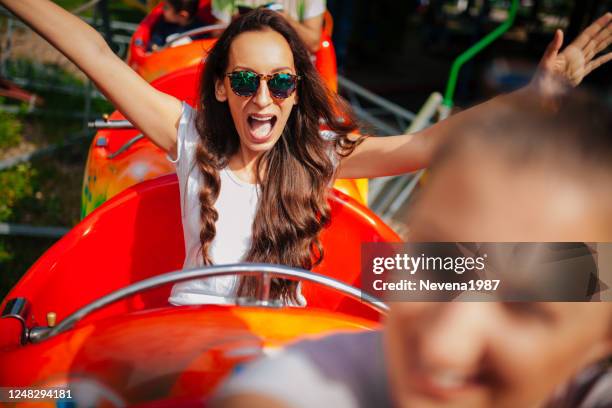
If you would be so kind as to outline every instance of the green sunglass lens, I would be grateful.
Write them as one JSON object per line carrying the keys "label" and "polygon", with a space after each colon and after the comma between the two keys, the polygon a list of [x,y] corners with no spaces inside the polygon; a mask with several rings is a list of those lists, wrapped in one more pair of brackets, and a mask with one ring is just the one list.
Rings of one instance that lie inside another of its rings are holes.
{"label": "green sunglass lens", "polygon": [[230,77],[230,84],[235,93],[239,95],[246,96],[252,95],[256,92],[259,85],[259,78],[255,73],[247,71],[241,71],[233,73]]}
{"label": "green sunglass lens", "polygon": [[[231,88],[237,95],[244,96],[251,96],[255,94],[259,88],[260,82],[259,75],[250,71],[239,71],[229,74]],[[267,82],[270,93],[276,98],[287,98],[295,91],[297,79],[295,76],[287,73],[279,73],[273,75]]]}
{"label": "green sunglass lens", "polygon": [[296,82],[295,78],[292,75],[284,73],[280,73],[275,75],[269,80],[268,84],[270,91],[275,97],[286,98],[295,90]]}

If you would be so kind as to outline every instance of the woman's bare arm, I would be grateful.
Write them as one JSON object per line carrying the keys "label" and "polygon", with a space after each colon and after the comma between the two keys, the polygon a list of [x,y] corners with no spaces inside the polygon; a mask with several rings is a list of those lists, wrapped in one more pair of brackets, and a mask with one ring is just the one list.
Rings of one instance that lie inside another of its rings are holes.
{"label": "woman's bare arm", "polygon": [[5,6],[48,41],[74,63],[96,84],[99,89],[128,119],[157,145],[171,154],[175,156],[177,127],[181,111],[181,104],[179,100],[155,89],[137,74],[119,58],[115,55],[98,32],[80,19],[48,0],[0,0],[0,4]]}
{"label": "woman's bare arm", "polygon": [[485,117],[510,103],[515,98],[523,98],[525,93],[530,92],[530,88],[524,88],[509,94],[499,96],[448,118],[426,129],[410,134],[385,137],[369,137],[357,146],[352,154],[342,160],[337,173],[337,178],[371,178],[404,174],[423,168],[428,167],[438,149],[456,132],[468,123],[472,123],[480,117]]}

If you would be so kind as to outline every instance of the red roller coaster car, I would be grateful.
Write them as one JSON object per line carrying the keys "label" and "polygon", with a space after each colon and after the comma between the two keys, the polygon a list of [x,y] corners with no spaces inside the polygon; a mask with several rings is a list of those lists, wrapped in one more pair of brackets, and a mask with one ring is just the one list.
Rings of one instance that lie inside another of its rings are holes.
{"label": "red roller coaster car", "polygon": [[[399,237],[367,209],[348,196],[336,191],[329,197],[332,210],[331,224],[322,232],[325,260],[312,272],[271,265],[237,265],[168,273],[181,268],[184,252],[177,180],[173,174],[130,187],[95,210],[44,254],[30,269],[2,302],[3,317],[0,322],[0,387],[48,387],[65,386],[96,401],[92,406],[116,406],[169,400],[173,403],[206,397],[238,365],[298,338],[341,330],[376,329],[384,305],[360,294],[360,243],[365,242],[397,242]],[[264,275],[259,299],[242,299],[233,306],[208,305],[180,307],[168,306],[169,283],[196,277],[244,273]],[[274,275],[302,279],[307,308],[279,307],[267,299],[265,282]]]}

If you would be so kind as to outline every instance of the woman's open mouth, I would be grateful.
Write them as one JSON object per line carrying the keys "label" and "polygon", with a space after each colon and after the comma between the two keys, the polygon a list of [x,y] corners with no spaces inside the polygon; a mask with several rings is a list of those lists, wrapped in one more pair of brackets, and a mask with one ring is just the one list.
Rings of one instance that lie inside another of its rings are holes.
{"label": "woman's open mouth", "polygon": [[252,139],[257,143],[263,143],[267,141],[270,137],[273,129],[277,121],[277,116],[270,114],[250,114],[247,119],[250,134]]}

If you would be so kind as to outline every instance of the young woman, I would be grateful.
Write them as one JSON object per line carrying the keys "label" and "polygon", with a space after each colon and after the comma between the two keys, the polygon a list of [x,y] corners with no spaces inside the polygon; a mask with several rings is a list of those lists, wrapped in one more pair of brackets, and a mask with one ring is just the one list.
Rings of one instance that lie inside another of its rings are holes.
{"label": "young woman", "polygon": [[[201,87],[201,97],[196,112],[173,97],[158,91],[140,77],[116,56],[93,28],[48,0],[0,0],[2,4],[26,22],[84,71],[107,97],[132,123],[177,161],[186,251],[185,268],[214,263],[219,264],[241,261],[278,263],[309,269],[323,257],[318,238],[320,231],[330,218],[325,192],[335,178],[369,178],[406,173],[427,166],[439,145],[471,115],[485,115],[510,96],[496,98],[418,133],[391,137],[353,140],[347,134],[356,128],[350,112],[336,97],[329,94],[309,61],[307,49],[289,24],[273,11],[257,10],[233,22],[220,38],[208,57]],[[596,55],[610,44],[612,14],[608,13],[593,24],[560,54],[562,36],[560,30],[546,51],[533,87],[541,88],[546,98],[556,91],[549,84],[550,77],[559,76],[576,85],[592,70],[612,58],[612,52],[596,59]],[[252,278],[225,277],[181,283],[174,287],[170,301],[175,304],[210,302],[219,303],[233,302],[236,296],[254,294],[257,282]],[[274,282],[271,295],[290,304],[304,304],[295,282],[279,280]],[[319,135],[319,122],[322,118],[334,135],[326,139]]]}

